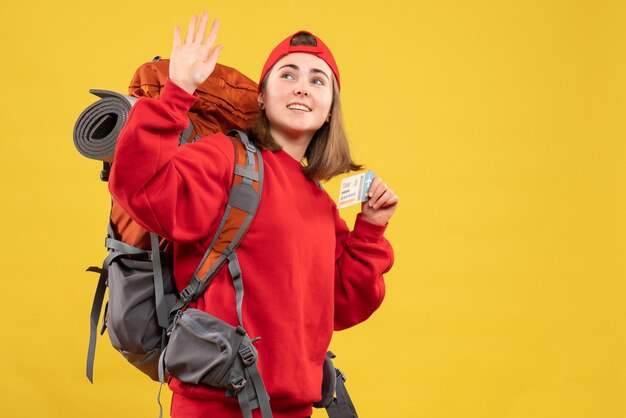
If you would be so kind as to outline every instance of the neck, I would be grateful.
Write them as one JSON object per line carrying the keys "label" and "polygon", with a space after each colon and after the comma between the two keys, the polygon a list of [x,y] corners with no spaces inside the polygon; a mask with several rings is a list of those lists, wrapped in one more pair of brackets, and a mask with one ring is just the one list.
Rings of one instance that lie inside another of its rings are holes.
{"label": "neck", "polygon": [[293,158],[298,161],[302,160],[309,144],[312,140],[313,134],[307,133],[292,136],[282,132],[274,130],[270,126],[270,133],[275,142],[282,147],[283,151],[284,151]]}

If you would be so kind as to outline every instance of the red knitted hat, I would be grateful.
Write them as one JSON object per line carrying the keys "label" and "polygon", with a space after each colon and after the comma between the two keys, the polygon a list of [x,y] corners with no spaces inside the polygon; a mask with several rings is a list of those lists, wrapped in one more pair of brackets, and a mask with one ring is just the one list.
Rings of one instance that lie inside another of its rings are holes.
{"label": "red knitted hat", "polygon": [[[311,54],[318,57],[327,63],[333,72],[339,86],[340,86],[340,80],[338,67],[331,52],[320,38],[307,31],[298,31],[285,39],[277,46],[273,50],[266,61],[262,71],[259,83],[259,88],[264,78],[278,60],[289,54],[298,52]],[[300,33],[309,34],[315,38],[317,46],[294,46],[290,45],[292,38]]]}

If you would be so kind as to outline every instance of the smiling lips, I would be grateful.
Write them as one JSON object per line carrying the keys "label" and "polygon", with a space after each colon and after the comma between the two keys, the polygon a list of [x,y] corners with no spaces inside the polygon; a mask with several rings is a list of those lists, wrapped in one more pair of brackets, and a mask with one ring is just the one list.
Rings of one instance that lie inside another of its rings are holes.
{"label": "smiling lips", "polygon": [[293,103],[288,105],[287,108],[294,110],[298,110],[307,112],[311,112],[311,108],[305,105],[297,103]]}

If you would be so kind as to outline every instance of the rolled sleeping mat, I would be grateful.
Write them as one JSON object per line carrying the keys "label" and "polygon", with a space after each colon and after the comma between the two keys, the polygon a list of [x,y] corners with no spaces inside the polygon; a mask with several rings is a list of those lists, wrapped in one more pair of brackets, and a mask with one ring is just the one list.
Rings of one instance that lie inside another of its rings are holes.
{"label": "rolled sleeping mat", "polygon": [[89,92],[101,98],[101,99],[87,107],[81,114],[76,122],[73,135],[76,148],[83,156],[88,158],[112,163],[118,136],[126,122],[129,113],[137,98],[106,90],[89,89]]}

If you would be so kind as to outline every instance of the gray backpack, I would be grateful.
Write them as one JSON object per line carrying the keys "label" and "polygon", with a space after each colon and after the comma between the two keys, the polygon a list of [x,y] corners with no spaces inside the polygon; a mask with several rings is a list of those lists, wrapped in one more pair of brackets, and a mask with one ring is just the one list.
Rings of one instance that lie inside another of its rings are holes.
{"label": "gray backpack", "polygon": [[[156,234],[150,233],[150,250],[135,247],[123,241],[115,232],[115,226],[110,222],[106,245],[109,252],[101,268],[91,267],[87,270],[101,273],[91,312],[91,326],[87,365],[87,376],[92,382],[97,325],[102,309],[105,291],[109,288],[109,296],[100,333],[107,329],[112,344],[128,361],[153,379],[165,382],[167,373],[187,383],[202,384],[225,389],[226,395],[238,398],[244,417],[252,417],[251,410],[260,407],[263,418],[272,417],[268,396],[257,367],[257,352],[242,323],[241,312],[243,297],[242,275],[237,257],[236,250],[249,228],[259,203],[262,190],[263,167],[261,155],[242,131],[233,131],[228,134],[238,135],[238,139],[231,137],[236,157],[233,183],[224,215],[212,242],[186,288],[179,295],[174,286],[170,253],[161,253],[162,242]],[[191,302],[200,297],[226,262],[236,290],[236,304],[239,324],[236,328],[205,312],[187,307]]]}

